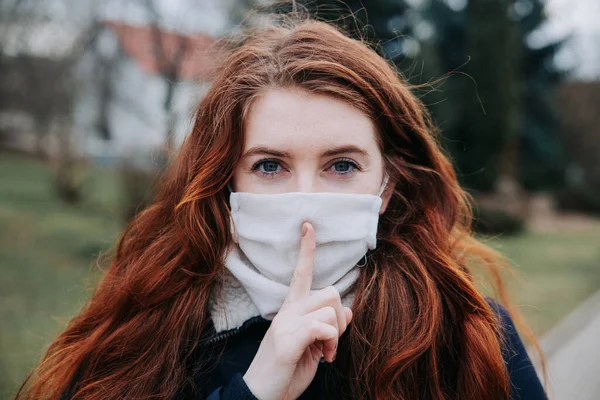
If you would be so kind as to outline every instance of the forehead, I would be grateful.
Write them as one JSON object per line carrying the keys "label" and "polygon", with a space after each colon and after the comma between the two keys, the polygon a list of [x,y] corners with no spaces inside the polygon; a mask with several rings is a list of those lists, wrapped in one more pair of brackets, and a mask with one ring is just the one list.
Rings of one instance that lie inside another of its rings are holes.
{"label": "forehead", "polygon": [[360,145],[364,147],[373,147],[377,145],[375,128],[369,116],[344,101],[330,96],[315,94],[299,89],[278,89],[268,89],[255,100],[250,110],[245,126],[245,149],[259,144],[274,147],[300,148],[336,146],[349,144]]}

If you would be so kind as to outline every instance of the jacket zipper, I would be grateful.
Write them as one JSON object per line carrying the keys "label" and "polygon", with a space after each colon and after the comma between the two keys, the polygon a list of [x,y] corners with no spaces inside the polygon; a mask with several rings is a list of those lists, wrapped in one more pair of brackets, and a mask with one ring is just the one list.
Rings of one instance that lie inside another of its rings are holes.
{"label": "jacket zipper", "polygon": [[225,331],[217,333],[211,337],[207,338],[204,344],[211,345],[236,335],[242,332],[252,325],[258,322],[263,321],[267,321],[261,316],[256,316],[247,320],[239,327],[235,328]]}

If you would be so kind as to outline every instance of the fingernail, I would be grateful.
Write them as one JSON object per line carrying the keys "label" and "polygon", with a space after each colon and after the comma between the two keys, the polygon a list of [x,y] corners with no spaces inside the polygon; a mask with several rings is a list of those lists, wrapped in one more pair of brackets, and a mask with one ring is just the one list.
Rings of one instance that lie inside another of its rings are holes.
{"label": "fingernail", "polygon": [[336,351],[333,356],[332,361],[333,363],[335,360],[337,355],[337,351]]}
{"label": "fingernail", "polygon": [[305,236],[308,230],[307,223],[303,223],[302,228],[302,236]]}

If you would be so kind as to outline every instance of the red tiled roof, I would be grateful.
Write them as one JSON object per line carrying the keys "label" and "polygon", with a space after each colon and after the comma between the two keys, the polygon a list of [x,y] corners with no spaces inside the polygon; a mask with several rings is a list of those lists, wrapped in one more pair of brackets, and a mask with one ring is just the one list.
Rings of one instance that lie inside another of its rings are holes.
{"label": "red tiled roof", "polygon": [[[179,64],[176,76],[182,80],[210,80],[213,75],[219,59],[222,54],[210,47],[215,41],[214,37],[204,34],[190,36],[161,30],[157,32],[153,26],[136,26],[113,22],[105,22],[104,25],[113,31],[117,37],[124,52],[139,64],[145,72],[156,75],[164,75],[175,64]],[[177,63],[177,58],[180,51],[184,51],[184,54]],[[158,39],[160,46],[156,46]]]}

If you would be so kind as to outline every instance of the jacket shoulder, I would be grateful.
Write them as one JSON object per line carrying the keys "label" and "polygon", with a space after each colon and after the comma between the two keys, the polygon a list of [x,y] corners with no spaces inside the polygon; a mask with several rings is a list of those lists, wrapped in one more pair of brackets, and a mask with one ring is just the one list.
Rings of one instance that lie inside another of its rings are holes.
{"label": "jacket shoulder", "polygon": [[546,400],[547,398],[540,380],[517,330],[508,310],[501,304],[491,297],[486,297],[485,299],[496,314],[500,323],[503,342],[502,353],[509,374],[511,385],[511,400],[523,399],[540,400]]}

